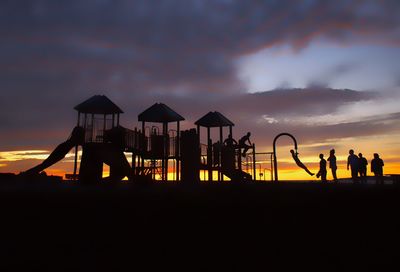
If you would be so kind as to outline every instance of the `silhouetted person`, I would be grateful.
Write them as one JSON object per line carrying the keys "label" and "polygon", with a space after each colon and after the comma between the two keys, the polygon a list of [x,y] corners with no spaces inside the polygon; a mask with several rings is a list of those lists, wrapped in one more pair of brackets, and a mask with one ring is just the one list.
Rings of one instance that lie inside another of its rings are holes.
{"label": "silhouetted person", "polygon": [[[242,155],[244,158],[246,155],[246,151],[247,153],[248,149],[252,147],[252,142],[251,144],[250,139],[251,133],[249,132],[239,140],[238,146],[241,148],[243,148]],[[245,143],[247,142],[248,144]]]}
{"label": "silhouetted person", "polygon": [[213,144],[213,165],[216,166],[214,165],[219,165],[220,163],[220,156],[221,148],[221,144],[218,140],[217,142]]}
{"label": "silhouetted person", "polygon": [[347,170],[349,170],[349,165],[351,169],[351,174],[353,182],[356,183],[358,180],[359,159],[354,153],[354,150],[350,149],[352,150],[349,150],[349,154],[347,162]]}
{"label": "silhouetted person", "polygon": [[328,162],[329,160],[329,166],[331,170],[333,179],[335,183],[338,182],[337,175],[336,176],[337,166],[335,152],[335,150],[333,149],[330,150],[330,155],[327,160]]}
{"label": "silhouetted person", "polygon": [[360,178],[362,183],[366,183],[367,169],[368,162],[367,161],[365,157],[363,157],[362,153],[359,153],[359,172]]}
{"label": "silhouetted person", "polygon": [[384,164],[383,160],[379,157],[379,154],[375,153],[374,154],[374,159],[371,160],[371,172],[373,172],[375,176],[376,180],[376,184],[383,184],[383,168]]}
{"label": "silhouetted person", "polygon": [[298,157],[298,153],[293,150],[290,150],[291,153],[294,160],[298,166],[306,171],[309,175],[313,176],[315,174],[311,172],[310,172],[306,166],[302,163]]}
{"label": "silhouetted person", "polygon": [[233,139],[231,134],[229,134],[227,139],[224,140],[224,145],[228,147],[233,147],[237,145],[237,141],[234,139]]}
{"label": "silhouetted person", "polygon": [[317,178],[321,177],[321,181],[325,183],[326,181],[327,172],[326,165],[326,161],[323,154],[321,154],[319,155],[320,161],[320,167],[319,171],[316,176]]}

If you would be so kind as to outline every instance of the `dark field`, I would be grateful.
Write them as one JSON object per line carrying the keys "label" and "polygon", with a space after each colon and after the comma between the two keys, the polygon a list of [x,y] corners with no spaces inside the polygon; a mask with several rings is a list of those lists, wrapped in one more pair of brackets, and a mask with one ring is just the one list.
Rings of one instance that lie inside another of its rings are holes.
{"label": "dark field", "polygon": [[0,270],[25,267],[25,271],[99,271],[126,271],[158,269],[179,268],[190,270],[265,271],[274,268],[311,268],[323,271],[361,270],[366,268],[383,271],[394,265],[400,260],[399,240],[399,229],[400,187],[392,185],[378,186],[372,185],[283,183],[279,184],[205,184],[201,185],[175,184],[148,184],[136,185],[128,184],[85,186],[71,183],[20,181],[8,182],[3,180],[0,185],[1,229],[1,257]]}

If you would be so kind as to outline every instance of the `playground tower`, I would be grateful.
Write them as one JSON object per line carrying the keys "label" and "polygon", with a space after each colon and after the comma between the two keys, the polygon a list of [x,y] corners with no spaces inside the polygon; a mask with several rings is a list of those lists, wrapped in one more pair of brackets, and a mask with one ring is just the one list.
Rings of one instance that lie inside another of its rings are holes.
{"label": "playground tower", "polygon": [[[153,179],[155,179],[156,173],[159,173],[162,181],[168,180],[168,172],[169,160],[172,160],[173,164],[173,173],[175,173],[175,179],[176,181],[180,180],[180,121],[186,120],[180,115],[163,103],[156,103],[138,115],[138,121],[142,123],[142,136],[140,155],[140,168],[145,169],[145,161],[150,161],[150,168]],[[162,125],[161,129],[156,125],[146,126],[146,123],[160,124]],[[169,126],[170,123],[176,123],[175,129],[171,129]]]}
{"label": "playground tower", "polygon": [[[120,145],[118,146],[117,141],[112,142],[107,137],[106,132],[118,130],[120,115],[123,111],[109,99],[103,95],[96,95],[81,103],[73,108],[78,111],[77,127],[83,127],[84,135],[84,141],[82,144],[82,157],[79,172],[79,180],[89,182],[94,182],[102,179],[103,167],[103,163],[110,165],[110,179],[119,180],[128,175],[129,164],[124,156],[123,151]],[[78,154],[78,145],[75,145],[74,179],[76,177]]]}

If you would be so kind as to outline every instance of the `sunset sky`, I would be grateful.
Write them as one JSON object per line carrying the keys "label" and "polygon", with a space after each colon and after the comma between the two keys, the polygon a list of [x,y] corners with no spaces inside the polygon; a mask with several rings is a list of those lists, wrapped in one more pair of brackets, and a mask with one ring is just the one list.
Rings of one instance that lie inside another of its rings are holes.
{"label": "sunset sky", "polygon": [[[234,138],[239,138],[250,130],[258,152],[272,151],[272,139],[280,132],[290,132],[298,138],[300,158],[314,171],[318,169],[319,153],[329,154],[330,148],[335,148],[339,166],[338,176],[342,178],[351,176],[344,166],[349,148],[362,153],[370,161],[374,152],[379,153],[385,162],[384,173],[400,173],[400,107],[400,1],[362,1],[358,0],[312,1],[260,1],[208,0],[126,1],[110,0],[18,1],[0,1],[1,42],[0,47],[0,172],[21,172],[39,163],[60,143],[66,140],[76,122],[77,114],[73,107],[95,94],[105,94],[125,112],[121,117],[121,125],[130,128],[137,126],[137,115],[156,102],[163,102],[187,119],[182,123],[183,129],[194,127],[194,122],[209,111],[219,111],[235,123]],[[296,167],[290,156],[291,141],[281,138],[279,142],[278,156],[281,168],[280,177],[286,179],[311,179],[304,171]],[[53,166],[46,172],[61,175],[72,170],[72,156]]]}

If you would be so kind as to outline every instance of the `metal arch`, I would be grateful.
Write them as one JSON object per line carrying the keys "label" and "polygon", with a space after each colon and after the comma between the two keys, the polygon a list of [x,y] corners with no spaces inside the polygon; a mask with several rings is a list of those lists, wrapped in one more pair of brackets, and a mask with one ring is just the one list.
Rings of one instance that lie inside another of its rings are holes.
{"label": "metal arch", "polygon": [[273,147],[274,165],[274,176],[275,182],[278,182],[278,168],[277,164],[276,147],[276,142],[279,137],[284,136],[288,136],[293,139],[295,151],[297,154],[297,142],[294,136],[288,133],[280,133],[274,138],[273,143]]}

